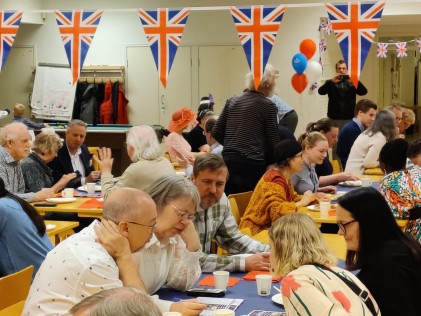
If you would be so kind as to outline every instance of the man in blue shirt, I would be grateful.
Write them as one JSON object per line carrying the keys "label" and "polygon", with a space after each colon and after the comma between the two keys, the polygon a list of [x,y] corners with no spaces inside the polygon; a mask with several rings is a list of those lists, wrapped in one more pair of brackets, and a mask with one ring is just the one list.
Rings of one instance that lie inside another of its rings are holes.
{"label": "man in blue shirt", "polygon": [[353,145],[355,141],[362,131],[363,131],[373,123],[376,114],[377,106],[373,101],[366,99],[362,99],[356,104],[355,109],[355,115],[353,119],[344,125],[339,134],[338,139],[337,147],[336,151],[341,161],[342,167],[344,170],[350,152]]}

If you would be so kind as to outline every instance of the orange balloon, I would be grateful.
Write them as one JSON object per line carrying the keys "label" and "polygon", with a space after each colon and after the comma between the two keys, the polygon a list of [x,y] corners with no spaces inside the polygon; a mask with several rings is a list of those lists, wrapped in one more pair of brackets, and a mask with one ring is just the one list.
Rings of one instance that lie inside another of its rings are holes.
{"label": "orange balloon", "polygon": [[309,61],[314,55],[316,51],[316,44],[313,40],[309,39],[304,39],[300,44],[300,52],[306,56]]}
{"label": "orange balloon", "polygon": [[292,76],[291,81],[292,86],[295,90],[296,91],[301,94],[305,89],[306,88],[308,83],[306,75],[304,73],[302,74],[297,74],[297,73]]}

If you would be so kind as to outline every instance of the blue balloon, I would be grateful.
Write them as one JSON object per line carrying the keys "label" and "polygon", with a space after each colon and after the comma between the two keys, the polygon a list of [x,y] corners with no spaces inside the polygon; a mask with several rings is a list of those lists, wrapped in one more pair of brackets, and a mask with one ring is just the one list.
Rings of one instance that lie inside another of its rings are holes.
{"label": "blue balloon", "polygon": [[304,72],[307,66],[307,59],[305,55],[301,53],[298,53],[294,55],[292,59],[292,66],[296,72],[296,73],[301,74]]}

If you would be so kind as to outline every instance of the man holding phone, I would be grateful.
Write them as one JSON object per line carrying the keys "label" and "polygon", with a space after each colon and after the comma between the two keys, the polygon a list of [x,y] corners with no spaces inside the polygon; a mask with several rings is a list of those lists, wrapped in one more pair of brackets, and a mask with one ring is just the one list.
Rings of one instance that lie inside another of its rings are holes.
{"label": "man holding phone", "polygon": [[347,66],[344,60],[339,60],[336,64],[336,74],[332,79],[328,80],[317,90],[320,95],[328,95],[329,99],[328,104],[328,111],[327,116],[332,119],[338,122],[340,128],[347,122],[353,119],[356,102],[356,94],[361,96],[367,94],[367,89],[360,81],[356,89],[348,74]]}

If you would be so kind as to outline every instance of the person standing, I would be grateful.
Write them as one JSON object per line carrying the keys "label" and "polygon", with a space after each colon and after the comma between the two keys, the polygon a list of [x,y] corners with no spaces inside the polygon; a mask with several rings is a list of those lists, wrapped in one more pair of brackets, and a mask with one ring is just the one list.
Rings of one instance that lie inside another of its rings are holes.
{"label": "person standing", "polygon": [[353,145],[355,141],[361,133],[367,128],[371,126],[375,119],[377,109],[377,105],[373,101],[366,99],[362,99],[356,104],[355,111],[355,115],[353,119],[349,122],[344,125],[339,134],[338,139],[337,147],[336,151],[341,161],[342,168],[345,169],[346,163],[348,159],[349,154]]}
{"label": "person standing", "polygon": [[267,98],[272,95],[275,87],[275,71],[272,65],[267,64],[260,83],[256,90],[252,73],[248,73],[246,77],[246,91],[241,95],[232,98],[225,106],[212,131],[212,135],[218,142],[224,146],[222,154],[229,171],[230,176],[225,189],[226,194],[252,191],[259,180],[264,173],[271,159],[271,155],[276,145],[280,140],[278,132],[277,112],[277,108],[274,103]]}
{"label": "person standing", "polygon": [[328,104],[328,111],[327,115],[328,117],[337,121],[340,127],[345,126],[343,125],[354,117],[354,111],[356,103],[356,94],[361,96],[367,94],[367,89],[361,82],[357,82],[359,86],[355,87],[348,74],[347,66],[344,60],[339,60],[336,64],[336,74],[332,79],[328,80],[317,90],[320,95],[328,95],[329,99]]}

